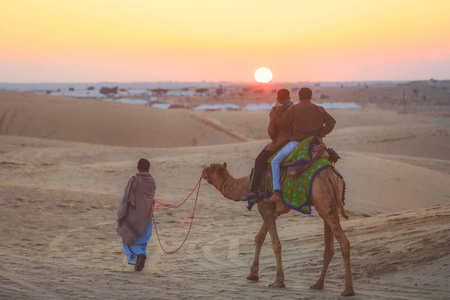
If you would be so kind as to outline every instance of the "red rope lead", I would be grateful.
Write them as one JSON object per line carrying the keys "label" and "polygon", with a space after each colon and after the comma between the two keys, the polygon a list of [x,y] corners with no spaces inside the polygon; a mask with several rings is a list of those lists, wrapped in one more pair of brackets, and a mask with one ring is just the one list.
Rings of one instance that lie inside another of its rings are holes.
{"label": "red rope lead", "polygon": [[190,197],[194,192],[196,189],[201,183],[202,177],[200,177],[199,181],[192,191],[183,202],[178,205],[174,206],[169,205],[165,204],[162,203],[156,200],[154,201],[157,203],[165,207],[170,208],[177,208],[184,204]]}
{"label": "red rope lead", "polygon": [[199,181],[190,194],[182,203],[176,206],[171,206],[163,204],[155,200],[157,203],[170,208],[175,208],[180,206],[185,203],[187,199],[189,199],[193,193],[197,188],[197,192],[194,207],[192,212],[191,221],[188,232],[183,242],[182,243],[176,250],[172,251],[166,251],[163,247],[158,233],[156,221],[154,215],[153,217],[153,221],[155,226],[155,230],[158,240],[160,246],[164,253],[169,254],[173,254],[177,252],[183,246],[187,239],[191,230],[193,224],[194,216],[195,211],[198,199],[198,197],[200,189],[202,177],[200,177]]}

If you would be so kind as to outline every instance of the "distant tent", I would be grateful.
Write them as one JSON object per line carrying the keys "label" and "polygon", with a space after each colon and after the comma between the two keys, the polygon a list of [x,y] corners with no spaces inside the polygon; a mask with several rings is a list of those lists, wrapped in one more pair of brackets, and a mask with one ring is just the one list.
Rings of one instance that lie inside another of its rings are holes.
{"label": "distant tent", "polygon": [[328,110],[334,110],[332,109],[339,110],[360,109],[362,109],[363,108],[359,105],[355,103],[344,103],[340,102],[334,103],[325,102],[323,103],[317,103],[317,105],[321,106]]}
{"label": "distant tent", "polygon": [[243,110],[248,111],[270,111],[275,104],[275,103],[270,104],[268,103],[262,103],[260,104],[249,104],[246,106],[245,106]]}
{"label": "distant tent", "polygon": [[231,104],[202,104],[204,105],[200,105],[194,108],[194,110],[199,111],[230,111],[241,110],[241,107],[237,105]]}
{"label": "distant tent", "polygon": [[168,103],[155,103],[151,105],[153,106],[152,107],[163,109],[167,109],[172,105]]}
{"label": "distant tent", "polygon": [[139,105],[148,105],[148,102],[146,100],[138,99],[134,99],[122,98],[115,101],[116,102],[128,104]]}

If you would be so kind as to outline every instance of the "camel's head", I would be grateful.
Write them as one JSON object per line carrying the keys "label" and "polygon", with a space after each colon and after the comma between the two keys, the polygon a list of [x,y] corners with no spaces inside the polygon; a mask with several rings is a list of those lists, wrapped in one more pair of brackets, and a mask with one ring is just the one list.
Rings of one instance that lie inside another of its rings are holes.
{"label": "camel's head", "polygon": [[227,165],[225,161],[223,164],[215,163],[211,163],[210,166],[205,167],[202,172],[202,178],[207,180],[208,183],[212,184],[215,182],[223,182],[223,180],[230,176],[229,172],[227,169]]}

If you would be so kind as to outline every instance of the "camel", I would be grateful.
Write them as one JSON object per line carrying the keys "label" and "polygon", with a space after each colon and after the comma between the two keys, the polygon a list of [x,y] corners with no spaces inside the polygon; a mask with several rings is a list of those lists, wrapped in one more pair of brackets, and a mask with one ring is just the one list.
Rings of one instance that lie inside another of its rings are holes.
{"label": "camel", "polygon": [[[344,210],[342,201],[344,189],[344,181],[330,168],[325,168],[317,175],[312,183],[311,190],[311,202],[322,219],[324,223],[324,234],[325,246],[322,273],[316,283],[310,286],[311,289],[324,289],[324,282],[326,273],[331,260],[334,254],[334,236],[339,243],[343,258],[345,267],[345,287],[342,296],[350,296],[355,295],[353,287],[350,263],[350,244],[340,225],[339,210],[344,218],[349,219]],[[268,232],[271,236],[272,246],[276,259],[276,281],[268,286],[278,288],[285,287],[281,253],[282,246],[277,233],[276,219],[281,215],[292,211],[281,202],[275,202],[257,201],[258,210],[264,222],[259,232],[255,237],[255,253],[253,262],[250,268],[250,273],[247,278],[249,281],[259,281],[259,259],[262,246]],[[202,178],[221,192],[223,196],[234,201],[238,201],[245,196],[249,189],[249,177],[235,178],[228,172],[226,161],[223,164],[213,163],[203,169],[202,174]]]}

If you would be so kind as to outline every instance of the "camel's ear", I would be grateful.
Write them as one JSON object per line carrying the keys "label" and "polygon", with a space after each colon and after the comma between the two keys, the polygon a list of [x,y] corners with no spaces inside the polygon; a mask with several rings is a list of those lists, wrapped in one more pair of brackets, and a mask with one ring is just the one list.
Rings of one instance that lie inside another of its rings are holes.
{"label": "camel's ear", "polygon": [[227,166],[227,163],[225,162],[224,161],[223,166],[226,170]]}

